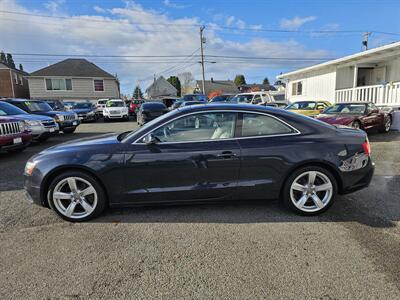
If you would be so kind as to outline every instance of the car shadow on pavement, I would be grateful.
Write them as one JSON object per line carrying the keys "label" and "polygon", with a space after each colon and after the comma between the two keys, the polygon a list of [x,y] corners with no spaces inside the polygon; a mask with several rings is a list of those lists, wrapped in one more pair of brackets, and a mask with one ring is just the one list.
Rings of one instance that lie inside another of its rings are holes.
{"label": "car shadow on pavement", "polygon": [[370,142],[387,142],[400,141],[400,131],[389,131],[388,133],[384,133],[374,132],[368,133],[368,137]]}
{"label": "car shadow on pavement", "polygon": [[127,208],[109,209],[101,216],[91,222],[98,223],[221,223],[252,223],[285,222],[356,222],[376,228],[388,228],[396,226],[395,222],[400,221],[400,195],[399,191],[400,183],[400,176],[391,176],[390,180],[383,178],[385,176],[375,176],[370,188],[350,195],[339,196],[333,206],[322,215],[309,217],[298,215],[284,208],[278,200],[269,201],[261,200],[243,200],[232,202],[226,202],[186,205],[154,206]]}

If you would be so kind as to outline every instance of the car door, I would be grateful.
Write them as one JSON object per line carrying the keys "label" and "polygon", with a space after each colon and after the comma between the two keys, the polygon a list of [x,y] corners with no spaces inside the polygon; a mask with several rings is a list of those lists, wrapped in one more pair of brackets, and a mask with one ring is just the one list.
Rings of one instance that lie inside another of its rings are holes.
{"label": "car door", "polygon": [[145,202],[170,202],[186,200],[229,199],[237,185],[240,163],[240,148],[237,141],[234,137],[236,128],[236,122],[237,114],[233,112],[204,112],[181,117],[171,121],[157,128],[129,146],[126,153],[125,168],[125,178],[127,201],[136,203]]}
{"label": "car door", "polygon": [[379,111],[378,109],[374,109],[374,105],[372,103],[368,103],[367,106],[365,115],[363,119],[364,122],[363,123],[364,129],[369,129],[375,127],[379,122]]}
{"label": "car door", "polygon": [[269,198],[273,199],[278,196],[284,175],[287,171],[291,163],[285,159],[291,155],[296,155],[294,148],[294,135],[299,135],[298,131],[289,125],[273,116],[260,113],[241,113],[239,116],[240,131],[238,140],[241,150],[241,169],[239,177],[237,193],[235,194],[237,198],[252,199],[265,199]]}

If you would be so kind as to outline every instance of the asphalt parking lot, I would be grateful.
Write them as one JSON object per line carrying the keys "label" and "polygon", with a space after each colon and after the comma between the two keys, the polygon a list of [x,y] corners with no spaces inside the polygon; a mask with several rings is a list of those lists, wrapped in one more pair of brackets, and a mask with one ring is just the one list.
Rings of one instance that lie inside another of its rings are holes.
{"label": "asphalt parking lot", "polygon": [[43,149],[63,141],[113,131],[125,131],[136,126],[135,122],[82,124],[73,135],[60,135],[42,144],[36,144],[17,155],[0,154],[0,299],[18,299],[153,298],[219,298],[234,299],[257,298],[324,299],[363,298],[400,299],[400,133],[371,134],[372,154],[377,170],[370,187],[356,193],[339,197],[333,207],[321,217],[301,217],[288,212],[276,201],[242,201],[237,203],[121,209],[109,210],[99,218],[87,223],[68,223],[58,218],[49,210],[32,205],[24,200],[22,172],[27,159]]}

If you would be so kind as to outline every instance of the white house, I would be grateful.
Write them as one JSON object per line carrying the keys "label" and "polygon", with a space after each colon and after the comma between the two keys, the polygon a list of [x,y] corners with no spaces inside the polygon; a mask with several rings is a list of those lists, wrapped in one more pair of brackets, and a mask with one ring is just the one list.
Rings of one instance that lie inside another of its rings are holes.
{"label": "white house", "polygon": [[287,99],[293,102],[303,100],[326,100],[332,102],[365,101],[371,101],[377,104],[383,104],[390,105],[395,104],[400,105],[400,42],[394,43],[368,50],[312,66],[290,72],[277,76],[278,79],[286,81],[287,85],[286,94]]}

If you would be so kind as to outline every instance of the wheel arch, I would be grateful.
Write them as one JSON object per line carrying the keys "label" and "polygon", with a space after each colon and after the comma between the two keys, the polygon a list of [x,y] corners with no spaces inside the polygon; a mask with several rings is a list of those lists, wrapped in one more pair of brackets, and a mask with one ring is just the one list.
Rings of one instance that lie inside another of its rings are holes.
{"label": "wheel arch", "polygon": [[80,165],[64,165],[66,166],[61,166],[54,169],[49,172],[44,178],[41,185],[41,193],[40,197],[42,202],[45,207],[49,207],[49,205],[47,197],[48,189],[53,179],[64,172],[71,171],[78,171],[83,172],[90,176],[91,176],[100,184],[104,191],[106,195],[106,201],[108,205],[109,197],[108,191],[105,186],[101,179],[99,178],[93,170],[87,167]]}
{"label": "wheel arch", "polygon": [[282,197],[283,191],[290,174],[301,168],[313,166],[317,166],[325,169],[330,172],[335,179],[338,187],[338,193],[341,194],[343,189],[343,182],[338,170],[335,167],[332,163],[326,161],[322,161],[318,160],[316,161],[309,161],[297,164],[286,173],[283,181],[280,188],[279,197],[280,198]]}

